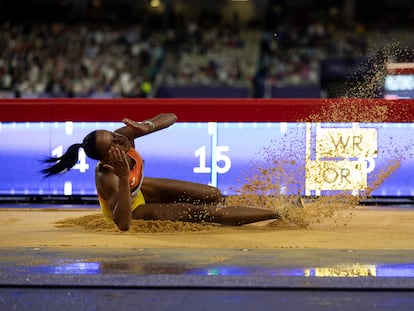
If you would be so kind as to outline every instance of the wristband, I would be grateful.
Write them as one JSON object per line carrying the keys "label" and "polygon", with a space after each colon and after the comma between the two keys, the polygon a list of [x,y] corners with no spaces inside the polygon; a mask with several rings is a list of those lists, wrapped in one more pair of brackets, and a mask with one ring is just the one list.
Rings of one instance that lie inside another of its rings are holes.
{"label": "wristband", "polygon": [[153,131],[155,128],[155,126],[153,122],[148,120],[141,122],[143,124],[149,124],[151,127]]}

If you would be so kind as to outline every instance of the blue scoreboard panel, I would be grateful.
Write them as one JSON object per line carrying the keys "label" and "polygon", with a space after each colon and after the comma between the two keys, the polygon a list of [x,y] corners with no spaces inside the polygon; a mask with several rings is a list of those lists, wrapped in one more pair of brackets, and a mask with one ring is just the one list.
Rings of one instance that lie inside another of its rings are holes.
{"label": "blue scoreboard panel", "polygon": [[[269,179],[278,184],[280,192],[307,195],[322,195],[344,190],[356,194],[369,191],[372,196],[414,196],[414,149],[412,139],[414,135],[414,123],[287,123],[279,122],[261,123],[245,122],[241,123],[229,122],[179,122],[168,128],[137,139],[136,147],[145,160],[146,176],[179,179],[217,186],[225,194],[232,194],[246,182],[246,176],[252,181],[260,168],[258,179]],[[94,172],[97,162],[86,157],[81,148],[79,155],[79,162],[67,173],[51,178],[44,178],[39,171],[43,168],[41,160],[48,156],[59,156],[72,144],[81,142],[86,134],[97,129],[115,130],[124,124],[115,122],[88,123],[82,122],[33,122],[19,123],[0,123],[0,195],[44,195],[95,195]]]}

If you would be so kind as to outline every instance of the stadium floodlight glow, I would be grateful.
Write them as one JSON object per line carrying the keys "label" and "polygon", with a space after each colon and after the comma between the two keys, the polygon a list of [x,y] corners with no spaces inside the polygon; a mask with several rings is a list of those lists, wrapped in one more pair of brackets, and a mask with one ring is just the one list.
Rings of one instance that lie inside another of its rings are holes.
{"label": "stadium floodlight glow", "polygon": [[153,8],[157,8],[160,7],[161,3],[160,0],[151,0],[150,2],[150,6]]}

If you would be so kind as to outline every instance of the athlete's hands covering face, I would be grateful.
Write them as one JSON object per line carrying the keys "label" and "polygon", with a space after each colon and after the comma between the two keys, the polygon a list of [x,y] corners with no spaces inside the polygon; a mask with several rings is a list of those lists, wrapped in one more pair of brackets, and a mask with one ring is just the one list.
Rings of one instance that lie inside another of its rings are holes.
{"label": "athlete's hands covering face", "polygon": [[111,171],[120,178],[123,177],[128,177],[130,172],[128,157],[125,151],[121,150],[117,147],[111,147],[108,152],[108,160],[103,166]]}

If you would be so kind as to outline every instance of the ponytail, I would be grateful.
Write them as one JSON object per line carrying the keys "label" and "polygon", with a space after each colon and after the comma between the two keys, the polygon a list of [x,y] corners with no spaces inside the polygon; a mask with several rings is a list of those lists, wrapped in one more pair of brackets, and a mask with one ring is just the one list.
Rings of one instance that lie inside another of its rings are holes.
{"label": "ponytail", "polygon": [[46,177],[49,177],[60,173],[65,172],[71,168],[77,163],[78,159],[78,154],[80,147],[83,147],[83,144],[72,144],[62,156],[58,157],[50,157],[42,161],[45,163],[55,163],[55,164],[45,169],[41,170],[42,174]]}
{"label": "ponytail", "polygon": [[99,151],[96,147],[96,130],[86,135],[81,144],[75,144],[71,145],[63,155],[59,157],[49,157],[42,161],[44,164],[56,163],[40,171],[46,177],[50,177],[67,171],[73,167],[77,163],[79,150],[82,147],[87,155],[89,157],[96,160],[100,160],[101,156]]}

